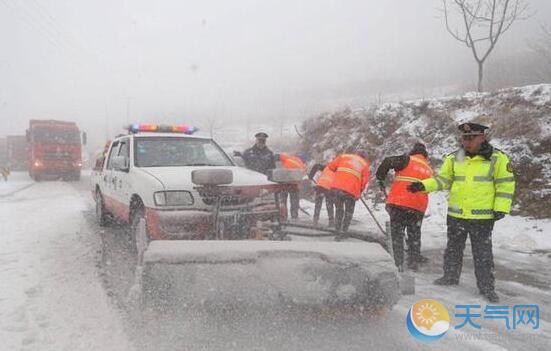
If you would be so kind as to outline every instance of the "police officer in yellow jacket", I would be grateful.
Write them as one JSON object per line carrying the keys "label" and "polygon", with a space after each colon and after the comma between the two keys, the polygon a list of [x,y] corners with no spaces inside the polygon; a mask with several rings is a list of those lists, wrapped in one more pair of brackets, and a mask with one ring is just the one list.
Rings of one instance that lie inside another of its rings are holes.
{"label": "police officer in yellow jacket", "polygon": [[494,289],[494,268],[491,237],[494,223],[510,212],[515,186],[514,175],[507,155],[490,145],[486,138],[488,127],[474,123],[464,123],[459,126],[462,148],[446,156],[438,175],[410,185],[408,189],[413,192],[422,191],[429,192],[443,190],[449,190],[447,225],[447,245],[444,256],[444,276],[434,281],[435,285],[458,285],[460,276],[466,239],[470,236],[477,285],[481,294],[491,302],[498,302],[499,298]]}

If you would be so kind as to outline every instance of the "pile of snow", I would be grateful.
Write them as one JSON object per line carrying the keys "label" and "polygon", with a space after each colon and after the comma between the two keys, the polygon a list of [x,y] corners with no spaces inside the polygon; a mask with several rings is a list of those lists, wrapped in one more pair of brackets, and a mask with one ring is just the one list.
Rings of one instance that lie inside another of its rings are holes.
{"label": "pile of snow", "polygon": [[[495,223],[492,239],[495,253],[502,251],[501,256],[509,257],[513,252],[526,255],[551,254],[551,219],[539,219],[514,215],[508,216]],[[422,226],[422,250],[445,249],[447,240],[446,226],[447,204],[447,194],[443,192],[438,192],[429,194],[429,203]],[[378,230],[374,220],[363,205],[357,204],[355,208],[354,219],[351,228],[355,230],[372,232]],[[384,227],[389,220],[389,216],[381,199],[372,196],[367,202],[379,223]],[[314,204],[306,200],[301,200],[301,207],[308,211],[313,212]],[[327,214],[324,206],[322,206],[320,223],[327,224]]]}
{"label": "pile of snow", "polygon": [[374,169],[384,157],[407,152],[415,141],[422,141],[427,145],[433,165],[439,165],[444,155],[458,149],[457,124],[467,121],[479,122],[491,126],[492,144],[506,152],[510,157],[517,176],[516,210],[523,214],[541,218],[551,218],[551,208],[547,205],[551,200],[551,111],[551,84],[543,84],[484,93],[469,93],[462,96],[410,101],[382,105],[353,110],[347,109],[338,112],[324,114],[306,121],[302,127],[304,131],[303,148],[314,155],[320,155],[329,150],[337,152],[360,146],[368,150]]}
{"label": "pile of snow", "polygon": [[286,302],[302,306],[330,306],[336,304],[355,304],[367,306],[392,306],[399,300],[398,283],[398,272],[390,255],[379,244],[356,242],[270,241],[152,241],[144,255],[145,272],[146,292],[152,291],[158,294],[170,281],[170,295],[183,300],[188,304],[202,304],[226,306],[236,302],[236,297],[250,305],[265,306],[271,304],[275,305]]}

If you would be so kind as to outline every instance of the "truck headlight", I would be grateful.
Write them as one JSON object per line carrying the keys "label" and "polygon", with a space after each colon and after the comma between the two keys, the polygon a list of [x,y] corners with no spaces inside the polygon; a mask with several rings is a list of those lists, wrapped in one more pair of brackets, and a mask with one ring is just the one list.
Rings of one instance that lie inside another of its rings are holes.
{"label": "truck headlight", "polygon": [[275,201],[275,197],[274,193],[263,190],[260,195],[260,201],[263,203],[269,202],[273,202]]}
{"label": "truck headlight", "polygon": [[163,191],[159,192],[154,192],[154,201],[157,206],[189,206],[194,204],[194,200],[192,194],[187,191]]}

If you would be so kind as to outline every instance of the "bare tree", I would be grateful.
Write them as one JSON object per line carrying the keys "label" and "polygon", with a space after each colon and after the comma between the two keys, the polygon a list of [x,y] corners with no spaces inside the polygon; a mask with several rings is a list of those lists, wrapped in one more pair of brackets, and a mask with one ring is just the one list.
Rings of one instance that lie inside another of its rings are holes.
{"label": "bare tree", "polygon": [[[442,11],[444,15],[446,29],[455,39],[465,44],[472,52],[474,58],[478,66],[478,83],[477,88],[479,92],[483,91],[484,64],[492,51],[503,34],[509,30],[514,22],[528,18],[528,3],[524,0],[442,0],[443,6]],[[454,14],[459,22],[454,26],[451,19]]]}

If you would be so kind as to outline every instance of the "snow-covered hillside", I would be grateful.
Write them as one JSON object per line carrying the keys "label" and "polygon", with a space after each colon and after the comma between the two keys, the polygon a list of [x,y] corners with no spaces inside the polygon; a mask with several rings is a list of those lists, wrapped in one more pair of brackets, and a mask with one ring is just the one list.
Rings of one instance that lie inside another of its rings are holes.
{"label": "snow-covered hillside", "polygon": [[542,84],[482,93],[469,93],[462,96],[410,101],[375,106],[354,110],[346,109],[338,112],[325,114],[305,121],[302,127],[304,133],[303,148],[312,154],[321,154],[328,149],[337,152],[360,146],[369,150],[373,166],[377,166],[383,157],[402,153],[407,151],[415,141],[422,141],[428,146],[430,155],[434,165],[438,165],[444,155],[458,148],[457,124],[466,121],[473,121],[489,125],[492,130],[491,136],[493,145],[501,149],[510,156],[517,176],[516,210],[523,214],[538,217],[551,217],[551,209],[548,205],[551,201],[551,84]]}

